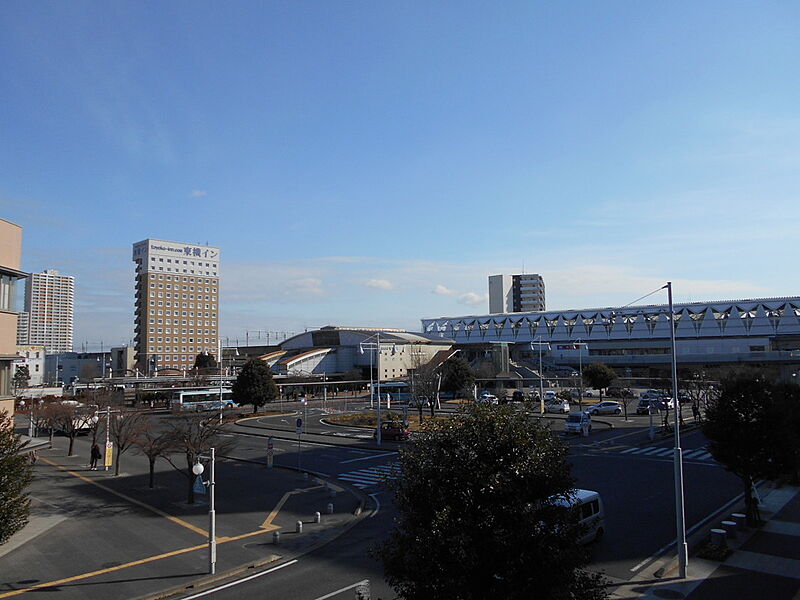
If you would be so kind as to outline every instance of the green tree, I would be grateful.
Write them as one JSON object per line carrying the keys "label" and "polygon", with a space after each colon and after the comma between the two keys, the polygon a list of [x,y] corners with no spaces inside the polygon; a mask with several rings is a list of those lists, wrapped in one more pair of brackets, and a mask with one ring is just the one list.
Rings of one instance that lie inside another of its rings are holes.
{"label": "green tree", "polygon": [[218,363],[213,355],[206,352],[202,352],[197,355],[195,359],[194,368],[197,369],[214,369],[218,367]]}
{"label": "green tree", "polygon": [[20,437],[14,433],[12,418],[4,410],[0,415],[0,545],[4,543],[16,532],[25,527],[28,521],[30,500],[24,490],[32,480],[32,467],[27,457],[23,452],[27,442],[22,442]]}
{"label": "green tree", "polygon": [[468,395],[471,395],[471,389],[474,385],[475,377],[468,361],[462,357],[457,355],[446,360],[441,367],[442,372],[441,391],[456,393],[463,391],[469,391]]}
{"label": "green tree", "polygon": [[772,427],[780,404],[776,401],[775,388],[762,374],[754,371],[744,371],[725,378],[721,383],[721,393],[708,400],[702,431],[709,440],[709,451],[720,464],[742,480],[748,524],[754,525],[761,521],[757,505],[753,497],[753,483],[759,479],[773,479],[777,477],[785,464],[781,459],[776,442],[778,432]]}
{"label": "green tree", "polygon": [[270,368],[263,360],[253,359],[247,362],[239,373],[232,387],[233,401],[240,405],[252,404],[254,413],[262,406],[279,398],[279,391],[272,377]]}
{"label": "green tree", "polygon": [[613,369],[604,363],[598,362],[594,362],[583,368],[583,379],[586,385],[592,388],[598,389],[600,393],[600,400],[602,401],[603,390],[613,383],[617,379],[617,375]]}
{"label": "green tree", "polygon": [[607,597],[602,576],[581,570],[588,562],[588,551],[577,543],[582,531],[575,511],[552,502],[553,497],[570,497],[574,484],[567,459],[567,445],[552,434],[547,426],[507,406],[495,407],[474,404],[459,417],[445,421],[428,421],[423,431],[400,454],[401,477],[389,481],[398,515],[389,539],[376,549],[391,587],[404,600],[482,600],[487,598],[552,600],[558,599],[593,600]]}
{"label": "green tree", "polygon": [[30,374],[28,365],[21,365],[16,367],[12,382],[15,395],[20,390],[28,387],[30,379]]}

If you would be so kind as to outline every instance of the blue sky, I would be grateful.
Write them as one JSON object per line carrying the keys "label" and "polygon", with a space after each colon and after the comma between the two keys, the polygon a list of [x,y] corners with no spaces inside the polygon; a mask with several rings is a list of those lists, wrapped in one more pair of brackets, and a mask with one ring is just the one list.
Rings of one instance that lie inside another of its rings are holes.
{"label": "blue sky", "polygon": [[677,301],[797,295],[800,104],[800,4],[793,2],[264,2],[32,2],[9,0],[0,4],[0,216],[24,225],[24,270],[51,268],[76,276],[76,345],[121,344],[133,336],[133,243],[147,237],[212,244],[222,248],[222,336],[243,339],[245,330],[294,331],[330,324],[419,328],[420,317],[485,313],[488,274],[538,272],[545,276],[549,309],[622,305],[673,279]]}

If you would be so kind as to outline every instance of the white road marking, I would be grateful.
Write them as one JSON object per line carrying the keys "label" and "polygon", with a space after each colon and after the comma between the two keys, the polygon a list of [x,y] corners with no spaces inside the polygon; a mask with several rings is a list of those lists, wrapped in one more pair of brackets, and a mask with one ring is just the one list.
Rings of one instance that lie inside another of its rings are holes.
{"label": "white road marking", "polygon": [[365,579],[338,590],[325,595],[315,599],[316,600],[326,600],[341,593],[349,590],[354,588],[358,586],[369,582],[370,581]]}
{"label": "white road marking", "polygon": [[375,516],[379,511],[381,507],[381,505],[377,497],[377,494],[373,493],[368,495],[375,501],[376,505],[376,507],[372,514],[370,514],[369,518],[371,518]]}
{"label": "white road marking", "polygon": [[340,464],[344,464],[354,462],[375,459],[373,458],[377,458],[399,454],[396,452],[384,452],[386,453],[374,454],[376,455],[362,457],[340,461]]}
{"label": "white road marking", "polygon": [[191,600],[205,596],[251,580],[268,574],[278,570],[292,565],[298,562],[298,560],[294,559],[288,562],[259,573],[210,589],[191,596],[184,597],[182,600]]}

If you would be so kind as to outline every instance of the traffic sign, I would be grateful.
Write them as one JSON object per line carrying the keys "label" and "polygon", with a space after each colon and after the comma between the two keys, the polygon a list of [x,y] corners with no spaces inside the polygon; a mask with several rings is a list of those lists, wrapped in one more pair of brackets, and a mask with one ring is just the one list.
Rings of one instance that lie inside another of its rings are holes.
{"label": "traffic sign", "polygon": [[297,418],[296,423],[296,431],[297,435],[302,433],[302,428],[303,422],[302,418]]}
{"label": "traffic sign", "polygon": [[201,475],[197,475],[197,476],[193,485],[193,489],[194,493],[203,495],[206,494],[206,488]]}
{"label": "traffic sign", "polygon": [[271,436],[269,439],[268,437],[268,442],[267,446],[268,450],[272,450],[274,448],[274,444],[273,439]]}
{"label": "traffic sign", "polygon": [[113,442],[110,441],[106,443],[104,459],[104,467],[110,467],[113,462]]}

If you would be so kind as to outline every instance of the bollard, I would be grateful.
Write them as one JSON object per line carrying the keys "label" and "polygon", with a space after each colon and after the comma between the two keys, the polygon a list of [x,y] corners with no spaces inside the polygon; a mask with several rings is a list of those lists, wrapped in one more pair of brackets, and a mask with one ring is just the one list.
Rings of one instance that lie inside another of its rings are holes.
{"label": "bollard", "polygon": [[712,545],[723,547],[727,546],[726,539],[726,531],[723,529],[711,529],[710,536],[710,541]]}
{"label": "bollard", "polygon": [[721,522],[721,526],[727,533],[727,537],[734,540],[737,536],[737,531],[738,527],[737,523],[733,521],[726,520]]}
{"label": "bollard", "polygon": [[273,533],[273,544],[275,545],[279,545],[280,541],[280,532],[276,531],[274,532]]}
{"label": "bollard", "polygon": [[314,523],[320,523],[321,521],[321,515],[318,511],[314,513]]}
{"label": "bollard", "polygon": [[327,514],[333,514],[334,512],[334,507],[333,503],[328,503],[327,506]]}
{"label": "bollard", "polygon": [[296,533],[302,533],[303,529],[303,522],[301,521],[297,521],[296,524]]}
{"label": "bollard", "polygon": [[733,513],[730,520],[736,522],[739,530],[745,530],[747,527],[746,515],[742,513]]}

